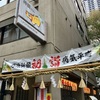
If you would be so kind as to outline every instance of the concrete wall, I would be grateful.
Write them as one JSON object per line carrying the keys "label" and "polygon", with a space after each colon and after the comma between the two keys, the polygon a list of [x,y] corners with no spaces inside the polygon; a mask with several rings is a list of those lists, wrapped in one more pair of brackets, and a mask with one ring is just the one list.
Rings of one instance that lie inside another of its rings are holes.
{"label": "concrete wall", "polygon": [[11,3],[6,5],[2,7],[0,7],[0,22],[1,22],[14,16],[15,12],[16,2],[11,2]]}
{"label": "concrete wall", "polygon": [[[76,27],[75,11],[74,12],[71,10],[72,4],[73,6],[72,2],[70,3],[71,0],[59,0],[55,1],[55,6],[56,4],[55,9],[55,30],[54,39],[55,37],[54,41],[55,40],[54,42],[55,46],[61,50],[62,51],[64,51],[71,48],[75,48],[78,47],[78,43],[82,44],[80,45],[85,45],[83,40],[82,39],[82,38],[78,32],[77,27],[76,29],[77,25]],[[66,19],[67,17],[67,21]]]}
{"label": "concrete wall", "polygon": [[[32,57],[32,55],[33,54],[34,54],[33,56],[38,56],[44,54],[54,53],[68,50],[69,49],[78,47],[78,43],[79,43],[83,46],[86,45],[86,44],[80,35],[76,27],[75,13],[76,13],[75,9],[73,7],[75,6],[70,6],[74,4],[73,3],[71,0],[39,0],[39,11],[42,15],[48,24],[48,28],[47,43],[45,46],[42,46],[38,43],[29,37],[25,39],[13,42],[6,44],[0,46],[1,51],[0,54],[0,65],[2,65],[2,61],[4,58],[7,59],[21,58],[28,57]],[[5,25],[7,24],[6,20],[7,21],[8,18],[12,18],[14,16],[15,10],[16,1],[12,2],[13,3],[7,4],[7,5],[0,8],[0,23],[4,22],[5,21],[2,25],[5,24]],[[30,43],[30,46],[27,44]],[[39,50],[38,54],[37,51],[37,50]],[[31,53],[27,53],[30,52],[32,52],[32,54]],[[67,17],[67,21],[66,19]],[[19,54],[20,52],[20,56]]]}
{"label": "concrete wall", "polygon": [[[76,24],[75,13],[78,17],[79,14],[76,9],[75,6],[75,5],[72,0],[52,0],[48,1],[50,0],[43,1],[45,0],[40,0],[39,4],[40,6],[39,5],[39,10],[45,19],[48,23],[48,42],[52,42],[56,48],[57,48],[61,51],[63,51],[67,50],[71,48],[75,48],[79,46],[78,45],[79,42],[82,46],[86,45],[86,40],[84,40],[84,37],[82,38],[76,27],[77,27]],[[84,25],[82,23],[82,26],[85,31],[84,30],[84,35],[87,35],[86,29]],[[83,22],[82,21],[81,18],[79,21]],[[66,19],[67,17],[67,21]]]}

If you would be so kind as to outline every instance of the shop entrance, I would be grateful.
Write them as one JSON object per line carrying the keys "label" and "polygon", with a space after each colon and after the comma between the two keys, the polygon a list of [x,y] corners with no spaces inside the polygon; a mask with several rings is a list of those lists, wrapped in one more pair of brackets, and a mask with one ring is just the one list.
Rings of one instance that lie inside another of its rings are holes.
{"label": "shop entrance", "polygon": [[68,87],[68,89],[61,89],[61,100],[73,100],[77,100],[75,99],[74,98],[72,94],[72,90],[71,87]]}

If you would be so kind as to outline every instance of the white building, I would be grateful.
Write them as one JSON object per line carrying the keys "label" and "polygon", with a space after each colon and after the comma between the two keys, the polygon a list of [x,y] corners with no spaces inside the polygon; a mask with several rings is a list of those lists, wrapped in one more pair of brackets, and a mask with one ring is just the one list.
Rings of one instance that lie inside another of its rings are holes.
{"label": "white building", "polygon": [[85,11],[86,9],[87,16],[89,16],[89,13],[94,10],[99,10],[100,8],[100,0],[83,0],[85,7]]}

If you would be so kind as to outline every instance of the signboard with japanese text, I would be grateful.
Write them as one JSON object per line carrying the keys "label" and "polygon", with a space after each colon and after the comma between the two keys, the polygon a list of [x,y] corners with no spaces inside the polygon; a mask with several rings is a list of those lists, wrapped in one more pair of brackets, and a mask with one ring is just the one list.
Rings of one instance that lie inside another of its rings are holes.
{"label": "signboard with japanese text", "polygon": [[87,63],[91,62],[100,61],[100,46],[94,47],[90,45],[85,47],[74,49],[72,49],[68,51],[60,53],[48,55],[45,55],[37,57],[30,58],[24,59],[11,60],[7,61],[6,59],[3,63],[2,72],[3,73],[17,71],[29,71],[34,70],[43,69],[47,70],[45,69],[56,68],[60,68],[62,67],[75,65]]}
{"label": "signboard with japanese text", "polygon": [[84,88],[83,87],[84,93],[89,94],[90,94],[90,88],[86,88],[88,87]]}
{"label": "signboard with japanese text", "polygon": [[41,16],[39,12],[27,1],[29,0],[17,0],[17,4],[16,9],[15,18],[14,22],[16,26],[17,26],[23,30],[34,39],[37,41],[39,41],[41,43],[45,43],[46,41],[47,28],[47,24]]}
{"label": "signboard with japanese text", "polygon": [[93,94],[96,95],[96,93],[97,95],[96,90],[93,90]]}
{"label": "signboard with japanese text", "polygon": [[62,85],[66,87],[67,86],[71,87],[72,89],[72,91],[77,91],[77,83],[71,81],[61,78]]}

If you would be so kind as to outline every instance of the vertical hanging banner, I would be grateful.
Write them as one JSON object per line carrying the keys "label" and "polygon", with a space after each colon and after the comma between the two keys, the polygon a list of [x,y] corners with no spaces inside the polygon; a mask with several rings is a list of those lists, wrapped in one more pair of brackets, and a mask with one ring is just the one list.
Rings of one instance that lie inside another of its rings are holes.
{"label": "vertical hanging banner", "polygon": [[44,55],[42,56],[36,57],[25,59],[10,60],[8,61],[5,60],[2,65],[3,65],[2,68],[2,73],[12,72],[17,71],[28,71],[37,70],[37,71],[41,69],[47,70],[46,69],[65,67],[69,66],[71,67],[73,65],[83,64],[86,63],[84,64],[91,62],[100,61],[100,45],[96,47],[94,47],[90,45],[89,46],[81,47],[83,48],[72,49],[68,51],[60,53],[48,55]]}
{"label": "vertical hanging banner", "polygon": [[38,88],[37,91],[37,100],[47,100],[46,97],[47,92],[47,88],[43,89]]}
{"label": "vertical hanging banner", "polygon": [[38,41],[42,44],[46,43],[47,28],[47,24],[41,16],[39,12],[40,11],[38,11],[26,0],[17,0],[16,9],[15,17],[14,22],[15,25],[19,27],[19,28],[23,30],[30,36],[37,41]]}

